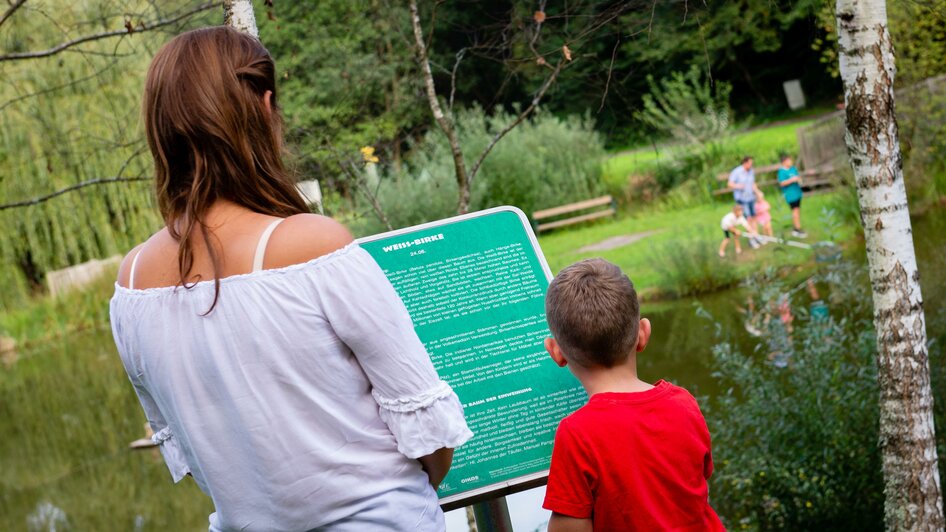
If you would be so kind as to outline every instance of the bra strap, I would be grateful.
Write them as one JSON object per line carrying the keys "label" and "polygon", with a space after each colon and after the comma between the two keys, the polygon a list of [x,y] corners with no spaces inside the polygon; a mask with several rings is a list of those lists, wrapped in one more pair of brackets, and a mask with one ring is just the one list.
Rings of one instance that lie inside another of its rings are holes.
{"label": "bra strap", "polygon": [[135,272],[138,259],[139,258],[143,248],[137,251],[132,261],[129,274],[129,289],[134,289],[134,284]]}
{"label": "bra strap", "polygon": [[271,235],[276,228],[284,219],[280,218],[281,219],[274,220],[262,233],[258,242],[254,257],[253,266],[253,272],[262,270],[265,253],[266,248]]}

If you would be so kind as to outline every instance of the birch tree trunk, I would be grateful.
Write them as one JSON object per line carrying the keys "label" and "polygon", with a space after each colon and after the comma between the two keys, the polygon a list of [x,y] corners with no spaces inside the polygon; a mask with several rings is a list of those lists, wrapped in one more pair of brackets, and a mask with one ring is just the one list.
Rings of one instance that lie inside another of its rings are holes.
{"label": "birch tree trunk", "polygon": [[447,138],[454,161],[455,175],[458,187],[458,202],[457,211],[459,215],[468,213],[471,194],[470,189],[470,180],[467,173],[466,165],[458,136],[452,118],[445,115],[439,102],[430,65],[426,46],[420,22],[420,17],[416,0],[410,0],[409,5],[418,58],[422,72],[429,106],[437,123]]}
{"label": "birch tree trunk", "polygon": [[224,12],[224,24],[233,27],[242,32],[250,35],[258,39],[259,37],[253,6],[251,0],[224,0],[223,4]]}
{"label": "birch tree trunk", "polygon": [[846,141],[855,178],[866,242],[878,345],[878,377],[880,393],[880,437],[885,485],[885,525],[888,530],[944,530],[944,521],[935,442],[925,321],[902,168],[902,163],[894,105],[894,51],[888,30],[885,0],[836,0],[840,72],[844,86],[847,124]]}

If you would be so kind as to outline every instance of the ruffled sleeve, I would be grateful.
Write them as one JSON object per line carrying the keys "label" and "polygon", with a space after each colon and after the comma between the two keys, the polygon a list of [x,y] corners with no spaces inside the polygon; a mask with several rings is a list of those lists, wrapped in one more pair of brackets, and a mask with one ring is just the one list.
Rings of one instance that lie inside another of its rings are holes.
{"label": "ruffled sleeve", "polygon": [[456,448],[473,436],[464,419],[462,405],[450,386],[439,378],[402,302],[380,268],[371,256],[358,246],[353,245],[344,254],[324,264],[313,277],[321,307],[336,334],[353,352],[372,384],[372,394],[379,406],[380,416],[395,437],[400,452],[410,458],[418,458],[432,453],[441,448]]}
{"label": "ruffled sleeve", "polygon": [[178,442],[155,401],[145,387],[134,378],[130,378],[153,432],[152,440],[158,447],[175,483],[183,479],[190,471],[185,455]]}
{"label": "ruffled sleeve", "polygon": [[178,482],[191,472],[183,452],[169,427],[164,427],[152,436],[152,442],[159,446],[160,451],[171,474],[174,482]]}

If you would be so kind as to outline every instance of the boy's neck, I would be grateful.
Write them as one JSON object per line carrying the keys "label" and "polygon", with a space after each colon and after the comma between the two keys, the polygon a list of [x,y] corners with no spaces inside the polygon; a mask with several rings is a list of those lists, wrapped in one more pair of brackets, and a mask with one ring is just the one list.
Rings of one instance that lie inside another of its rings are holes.
{"label": "boy's neck", "polygon": [[599,393],[612,392],[642,392],[653,388],[654,386],[639,379],[636,370],[636,356],[632,355],[623,363],[607,368],[599,366],[588,368],[573,365],[569,367],[581,383],[589,396]]}

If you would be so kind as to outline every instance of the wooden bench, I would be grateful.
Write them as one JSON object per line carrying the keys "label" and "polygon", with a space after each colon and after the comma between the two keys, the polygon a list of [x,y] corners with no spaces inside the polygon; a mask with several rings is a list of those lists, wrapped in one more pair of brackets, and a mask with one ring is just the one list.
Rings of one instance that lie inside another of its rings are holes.
{"label": "wooden bench", "polygon": [[[832,173],[836,170],[833,165],[826,165],[804,170],[798,173],[802,178],[812,178],[803,180],[801,184],[803,190],[808,190],[831,187],[837,184],[835,179],[821,176]],[[775,172],[782,166],[779,164],[775,164],[755,168],[756,175],[765,174]],[[767,179],[756,183],[758,187],[778,186],[778,179]],[[712,194],[715,196],[733,192],[733,189],[727,186],[713,191]],[[728,182],[730,172],[717,174],[717,180]]]}
{"label": "wooden bench", "polygon": [[[551,208],[535,211],[532,215],[533,224],[537,232],[548,230],[614,215],[616,211],[614,199],[609,195]],[[592,210],[590,209],[599,209],[567,218],[540,223],[541,220],[546,220],[569,214]],[[603,210],[598,208],[607,206]]]}

